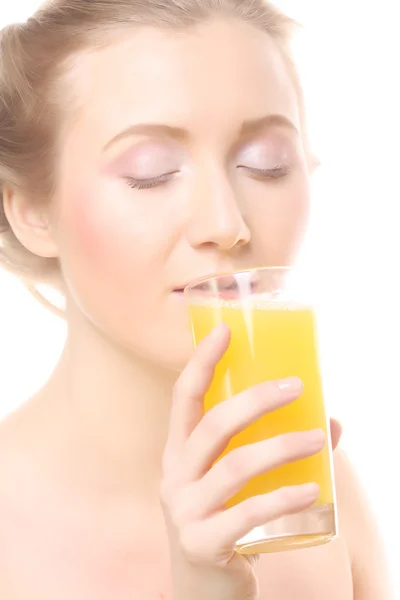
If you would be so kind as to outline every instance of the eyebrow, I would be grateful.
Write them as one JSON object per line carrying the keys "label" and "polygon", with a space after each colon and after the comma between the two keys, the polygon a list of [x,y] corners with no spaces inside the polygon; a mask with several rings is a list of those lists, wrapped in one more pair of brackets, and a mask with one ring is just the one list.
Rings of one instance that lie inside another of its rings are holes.
{"label": "eyebrow", "polygon": [[262,129],[266,129],[274,126],[279,127],[283,127],[291,130],[298,134],[299,134],[299,130],[291,120],[285,116],[281,114],[270,114],[263,117],[251,120],[245,121],[242,126],[241,131],[241,136],[249,135],[250,134],[255,133]]}
{"label": "eyebrow", "polygon": [[[158,123],[139,123],[131,126],[119,133],[114,137],[104,146],[103,151],[108,150],[111,146],[125,138],[136,135],[146,135],[154,137],[169,137],[181,141],[187,141],[190,137],[190,133],[187,129]],[[299,134],[299,131],[292,121],[285,116],[280,114],[270,114],[259,118],[246,121],[241,125],[240,136],[247,136],[256,133],[260,130],[275,126],[287,128]]]}

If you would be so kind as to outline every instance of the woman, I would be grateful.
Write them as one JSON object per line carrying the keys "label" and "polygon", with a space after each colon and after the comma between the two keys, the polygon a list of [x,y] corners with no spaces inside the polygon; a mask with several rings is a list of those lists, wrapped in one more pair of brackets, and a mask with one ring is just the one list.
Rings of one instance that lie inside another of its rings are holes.
{"label": "woman", "polygon": [[[234,552],[234,542],[254,526],[312,505],[319,493],[313,484],[260,496],[230,510],[223,510],[227,496],[258,471],[322,450],[321,432],[303,432],[264,442],[263,450],[250,448],[252,460],[212,463],[232,435],[263,414],[296,398],[302,390],[298,379],[269,383],[248,392],[246,402],[231,400],[202,417],[202,400],[215,366],[228,345],[228,331],[217,328],[193,355],[182,292],[184,285],[199,276],[261,264],[290,264],[306,228],[312,160],[307,142],[300,88],[288,51],[292,22],[263,0],[151,0],[59,0],[47,4],[25,24],[6,28],[1,35],[0,126],[0,179],[2,190],[2,263],[32,285],[45,282],[61,288],[66,298],[67,341],[58,365],[41,390],[1,425],[1,597],[5,599],[102,599],[245,600],[300,599],[385,600],[389,595],[380,542],[353,471],[340,451],[334,452],[341,536],[331,544],[317,548],[260,557],[258,564]],[[340,434],[337,424],[332,425],[334,447]]]}

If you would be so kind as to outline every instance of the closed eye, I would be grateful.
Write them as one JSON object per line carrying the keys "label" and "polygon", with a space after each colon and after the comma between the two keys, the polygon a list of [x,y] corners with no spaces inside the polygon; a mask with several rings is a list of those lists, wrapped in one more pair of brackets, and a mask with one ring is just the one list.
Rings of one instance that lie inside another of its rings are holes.
{"label": "closed eye", "polygon": [[134,178],[130,176],[125,176],[125,178],[131,188],[140,190],[143,189],[149,189],[157,186],[170,180],[179,171],[173,171],[175,172],[166,173],[160,176],[152,178],[140,179]]}
{"label": "closed eye", "polygon": [[268,179],[278,179],[287,176],[290,172],[289,168],[286,164],[282,164],[270,169],[260,169],[243,165],[238,165],[238,168],[244,169],[249,172],[252,176],[257,177]]}

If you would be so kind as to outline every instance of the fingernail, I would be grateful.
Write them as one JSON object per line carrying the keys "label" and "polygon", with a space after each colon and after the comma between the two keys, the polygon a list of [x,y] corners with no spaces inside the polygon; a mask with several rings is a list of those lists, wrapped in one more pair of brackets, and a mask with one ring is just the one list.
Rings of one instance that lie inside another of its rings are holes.
{"label": "fingernail", "polygon": [[310,500],[315,499],[315,500],[319,497],[320,491],[318,484],[314,483],[309,483],[302,485],[302,495],[305,497],[309,498]]}
{"label": "fingernail", "polygon": [[223,322],[219,322],[213,329],[210,334],[212,338],[217,338],[221,336],[223,332],[227,330],[228,328],[228,326]]}
{"label": "fingernail", "polygon": [[315,448],[323,447],[324,444],[325,446],[326,440],[326,436],[325,432],[321,429],[315,429],[313,430],[309,430],[308,435],[309,442],[312,447],[317,447]]}
{"label": "fingernail", "polygon": [[301,392],[303,389],[303,384],[300,378],[296,377],[291,377],[279,381],[278,386],[281,391],[288,392]]}

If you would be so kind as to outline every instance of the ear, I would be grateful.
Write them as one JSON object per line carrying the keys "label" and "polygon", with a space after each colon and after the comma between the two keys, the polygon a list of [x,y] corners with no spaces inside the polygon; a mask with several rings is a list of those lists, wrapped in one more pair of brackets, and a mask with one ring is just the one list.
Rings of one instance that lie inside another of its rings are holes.
{"label": "ear", "polygon": [[15,236],[24,247],[35,255],[46,258],[51,258],[58,257],[58,249],[52,234],[54,233],[50,223],[50,211],[42,203],[27,197],[22,191],[5,185],[2,190],[3,194],[4,211]]}

